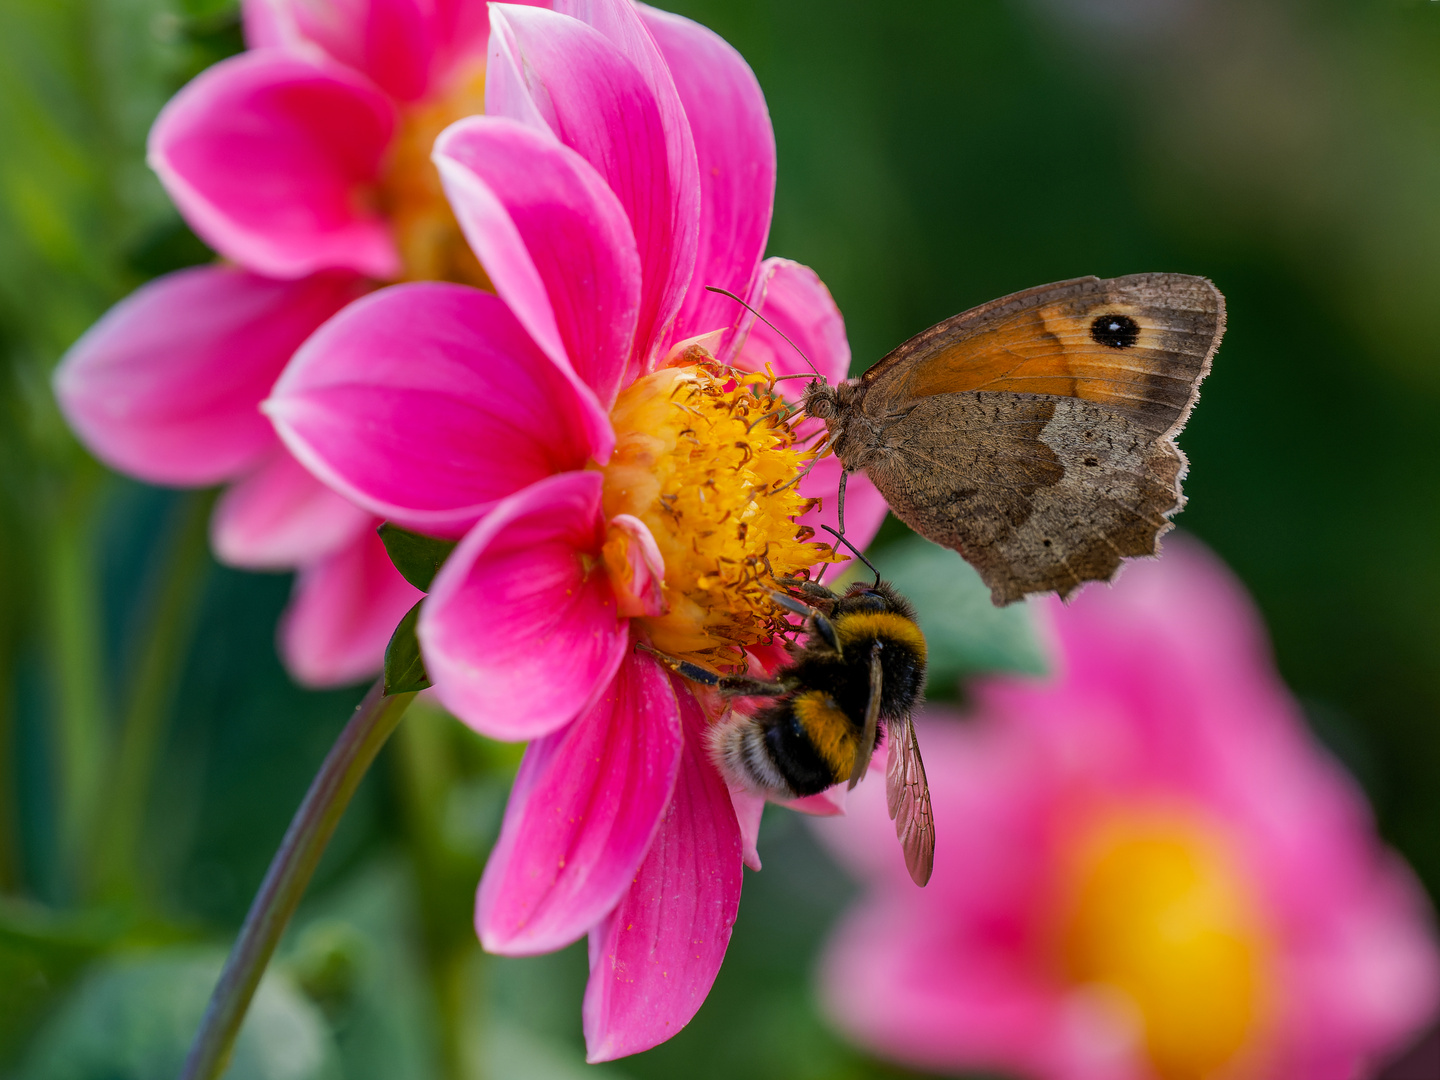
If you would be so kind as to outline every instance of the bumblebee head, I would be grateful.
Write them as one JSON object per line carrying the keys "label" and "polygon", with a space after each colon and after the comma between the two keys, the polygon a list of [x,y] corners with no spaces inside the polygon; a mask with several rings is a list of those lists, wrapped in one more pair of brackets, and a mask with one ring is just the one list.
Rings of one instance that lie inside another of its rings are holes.
{"label": "bumblebee head", "polygon": [[912,604],[887,582],[879,581],[873,584],[853,583],[835,605],[835,615],[858,613],[893,613],[911,621],[916,621],[916,612]]}

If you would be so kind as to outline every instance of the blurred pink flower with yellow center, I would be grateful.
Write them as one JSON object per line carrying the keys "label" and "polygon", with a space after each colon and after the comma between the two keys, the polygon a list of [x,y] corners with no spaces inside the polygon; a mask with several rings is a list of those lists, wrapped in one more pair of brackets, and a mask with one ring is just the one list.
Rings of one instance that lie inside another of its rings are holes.
{"label": "blurred pink flower with yellow center", "polygon": [[220,560],[244,568],[301,570],[281,631],[282,655],[298,680],[317,685],[350,682],[377,672],[389,634],[418,595],[394,570],[373,530],[379,521],[319,484],[284,451],[258,407],[294,351],[325,319],[381,281],[439,279],[487,284],[454,219],[429,156],[434,137],[451,121],[482,109],[489,18],[484,0],[244,0],[247,51],[205,70],[166,105],[151,130],[149,160],[189,225],[229,263],[182,270],[149,283],[121,302],[76,343],[56,373],[55,392],[71,425],[94,454],[116,469],[153,483],[183,487],[231,483],[212,520],[212,544]]}
{"label": "blurred pink flower with yellow center", "polygon": [[938,833],[935,877],[926,891],[912,889],[876,792],[856,791],[848,819],[816,824],[822,836],[865,884],[863,897],[833,932],[821,973],[822,996],[839,1027],[886,1057],[933,1070],[994,1069],[1045,1080],[1197,1080],[1208,1077],[1337,1080],[1361,1075],[1398,1049],[1433,1015],[1440,996],[1440,957],[1422,893],[1404,865],[1379,844],[1364,800],[1348,777],[1310,741],[1298,710],[1272,669],[1263,630],[1242,590],[1212,556],[1183,538],[1170,541],[1161,560],[1132,565],[1112,589],[1090,588],[1072,605],[1047,604],[1061,671],[1045,682],[995,678],[975,687],[976,716],[964,721],[932,710],[922,729]]}

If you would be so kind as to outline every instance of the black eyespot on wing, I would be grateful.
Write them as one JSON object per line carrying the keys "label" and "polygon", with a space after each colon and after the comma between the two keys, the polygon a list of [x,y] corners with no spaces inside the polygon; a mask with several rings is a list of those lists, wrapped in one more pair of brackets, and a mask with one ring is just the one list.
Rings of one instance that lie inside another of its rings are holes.
{"label": "black eyespot on wing", "polygon": [[1121,349],[1132,347],[1138,340],[1140,329],[1137,323],[1128,315],[1120,314],[1104,314],[1095,318],[1091,325],[1091,336],[1098,343],[1107,347]]}

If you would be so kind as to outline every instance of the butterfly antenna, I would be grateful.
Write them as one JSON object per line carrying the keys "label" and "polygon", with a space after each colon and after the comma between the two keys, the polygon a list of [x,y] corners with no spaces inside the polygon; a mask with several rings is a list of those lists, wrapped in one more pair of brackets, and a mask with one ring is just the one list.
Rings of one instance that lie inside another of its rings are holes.
{"label": "butterfly antenna", "polygon": [[879,586],[881,579],[880,572],[844,535],[829,525],[822,525],[823,529],[836,537],[838,541],[850,549],[855,556],[875,574],[875,585]]}
{"label": "butterfly antenna", "polygon": [[704,286],[707,291],[725,296],[738,303],[766,325],[776,333],[797,352],[814,373],[824,383],[824,377],[801,349],[782,331],[742,298],[726,289],[714,286]]}

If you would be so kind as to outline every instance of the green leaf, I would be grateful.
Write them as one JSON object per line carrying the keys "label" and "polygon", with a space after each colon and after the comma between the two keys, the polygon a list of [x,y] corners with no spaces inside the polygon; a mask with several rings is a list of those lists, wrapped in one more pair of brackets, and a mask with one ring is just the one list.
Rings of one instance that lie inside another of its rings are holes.
{"label": "green leaf", "polygon": [[1030,611],[1024,603],[996,609],[978,573],[956,553],[915,535],[882,548],[874,558],[883,575],[914,603],[929,647],[928,696],[955,697],[959,681],[981,674],[999,672],[1043,674],[1048,670],[1047,658],[1034,629]]}
{"label": "green leaf", "polygon": [[37,1022],[87,963],[107,948],[112,947],[129,927],[129,920],[120,911],[105,909],[57,912],[10,897],[0,897],[0,1060],[6,1059],[33,1034]]}
{"label": "green leaf", "polygon": [[[172,1080],[178,1074],[224,960],[222,949],[184,947],[111,958],[93,967],[78,988],[43,1028],[19,1074],[20,1080]],[[234,1049],[226,1080],[339,1080],[340,1068],[334,1040],[318,1007],[303,996],[283,973],[274,970],[263,978]]]}
{"label": "green leaf", "polygon": [[410,584],[423,591],[428,592],[434,577],[456,546],[456,542],[429,537],[406,530],[386,521],[377,531],[394,565]]}
{"label": "green leaf", "polygon": [[426,689],[431,685],[421,654],[416,632],[419,611],[424,599],[414,605],[399,623],[386,649],[384,668],[384,694],[392,695]]}

